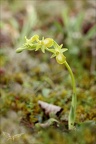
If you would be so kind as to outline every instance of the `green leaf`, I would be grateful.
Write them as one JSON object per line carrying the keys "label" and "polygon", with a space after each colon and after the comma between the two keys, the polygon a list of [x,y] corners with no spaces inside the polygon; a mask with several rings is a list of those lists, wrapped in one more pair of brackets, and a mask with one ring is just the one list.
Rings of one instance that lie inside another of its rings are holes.
{"label": "green leaf", "polygon": [[95,36],[96,36],[96,25],[94,26],[90,29],[85,37],[85,39],[89,39]]}
{"label": "green leaf", "polygon": [[80,31],[81,30],[84,17],[84,13],[82,12],[80,14],[79,12],[79,16],[78,14],[76,21],[75,26],[76,31]]}
{"label": "green leaf", "polygon": [[58,22],[54,22],[54,24],[59,32],[62,32],[63,30],[63,29],[62,25]]}
{"label": "green leaf", "polygon": [[68,28],[69,22],[68,9],[66,8],[63,12],[62,16],[63,18],[63,23],[64,23],[66,28]]}

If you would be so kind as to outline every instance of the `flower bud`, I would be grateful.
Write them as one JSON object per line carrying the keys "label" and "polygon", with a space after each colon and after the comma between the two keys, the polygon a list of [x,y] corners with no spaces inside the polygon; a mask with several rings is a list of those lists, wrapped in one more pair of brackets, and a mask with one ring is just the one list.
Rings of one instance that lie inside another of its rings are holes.
{"label": "flower bud", "polygon": [[16,51],[18,53],[20,53],[25,49],[21,47],[19,48],[17,48]]}
{"label": "flower bud", "polygon": [[62,64],[66,61],[66,57],[61,53],[59,53],[56,57],[56,59],[57,63]]}
{"label": "flower bud", "polygon": [[49,38],[46,38],[43,42],[43,44],[47,47],[51,47],[53,44],[53,39]]}

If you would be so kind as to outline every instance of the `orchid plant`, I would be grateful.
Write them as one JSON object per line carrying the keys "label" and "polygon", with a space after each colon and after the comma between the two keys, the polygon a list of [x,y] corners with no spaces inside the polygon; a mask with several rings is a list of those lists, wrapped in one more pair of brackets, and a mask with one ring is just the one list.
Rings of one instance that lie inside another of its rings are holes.
{"label": "orchid plant", "polygon": [[57,63],[62,64],[64,64],[67,68],[70,74],[72,81],[73,92],[72,97],[71,107],[70,109],[68,121],[68,126],[70,130],[75,128],[74,127],[74,126],[76,114],[76,104],[77,100],[76,95],[76,86],[74,76],[72,71],[69,65],[66,60],[66,58],[63,53],[68,50],[66,48],[62,48],[63,46],[63,44],[59,45],[51,38],[44,38],[44,37],[40,40],[38,35],[34,35],[34,36],[29,39],[28,40],[25,36],[25,40],[26,40],[25,44],[23,44],[23,46],[17,49],[16,52],[19,53],[23,51],[24,50],[33,50],[38,51],[40,48],[42,52],[45,53],[45,51],[48,51],[52,53],[52,54],[51,58],[56,57],[56,59]]}

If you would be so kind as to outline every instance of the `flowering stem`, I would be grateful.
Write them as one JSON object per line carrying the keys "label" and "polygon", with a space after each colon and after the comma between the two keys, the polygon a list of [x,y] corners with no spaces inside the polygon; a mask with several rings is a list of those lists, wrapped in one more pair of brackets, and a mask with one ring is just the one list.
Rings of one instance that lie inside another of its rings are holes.
{"label": "flowering stem", "polygon": [[72,71],[69,65],[66,60],[66,57],[62,54],[67,50],[66,48],[62,48],[63,45],[62,44],[60,45],[57,44],[53,39],[49,38],[44,39],[44,37],[40,40],[39,41],[39,37],[38,35],[34,35],[34,36],[29,39],[28,40],[25,36],[25,39],[26,41],[24,45],[16,50],[17,53],[18,51],[18,53],[23,51],[24,50],[33,50],[37,51],[37,50],[41,49],[41,50],[44,54],[45,50],[46,50],[52,53],[52,54],[51,58],[56,57],[56,59],[57,63],[62,64],[64,63],[68,70],[70,74],[72,81],[73,91],[72,98],[71,107],[69,115],[68,125],[69,129],[73,129],[74,127],[75,120],[76,114],[76,104],[77,100],[76,95],[76,88],[74,76]]}
{"label": "flowering stem", "polygon": [[67,62],[66,60],[64,63],[68,70],[70,74],[72,81],[73,90],[72,101],[70,110],[69,115],[68,125],[69,129],[74,129],[74,125],[76,114],[76,105],[77,101],[76,94],[76,86],[74,76],[72,71],[68,63]]}

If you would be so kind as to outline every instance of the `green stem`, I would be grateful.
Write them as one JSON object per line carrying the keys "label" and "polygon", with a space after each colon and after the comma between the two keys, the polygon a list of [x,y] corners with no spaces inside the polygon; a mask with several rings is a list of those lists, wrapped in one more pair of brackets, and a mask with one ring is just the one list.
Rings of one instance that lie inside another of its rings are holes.
{"label": "green stem", "polygon": [[76,94],[76,86],[74,76],[72,71],[68,63],[67,62],[66,60],[65,63],[64,63],[68,70],[70,74],[72,81],[73,90],[72,101],[69,115],[68,125],[69,129],[73,129],[74,127],[75,120],[76,114],[76,105],[77,101]]}

